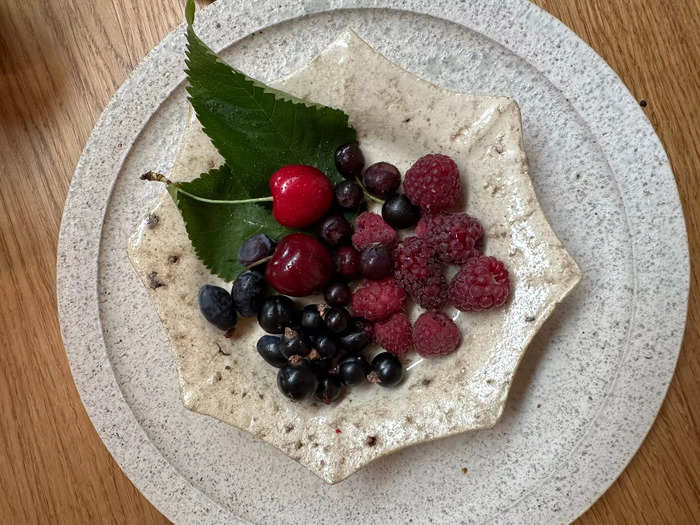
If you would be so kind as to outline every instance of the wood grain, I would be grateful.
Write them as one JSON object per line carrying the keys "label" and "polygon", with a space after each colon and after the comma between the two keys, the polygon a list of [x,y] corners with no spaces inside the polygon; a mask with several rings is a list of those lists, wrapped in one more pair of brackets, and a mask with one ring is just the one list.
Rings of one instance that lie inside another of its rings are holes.
{"label": "wood grain", "polygon": [[[181,0],[132,0],[27,0],[0,3],[0,249],[0,412],[4,420],[0,433],[0,523],[168,523],[132,485],[105,449],[85,413],[74,386],[61,341],[56,314],[54,265],[60,218],[72,172],[91,129],[112,94],[143,56],[184,18]],[[538,4],[569,26],[607,60],[638,99],[647,101],[646,112],[669,153],[685,210],[692,258],[700,256],[700,206],[697,176],[700,171],[700,0],[583,0],[576,2],[537,0]],[[700,391],[700,303],[699,272],[694,267],[687,331],[676,374],[658,419],[639,452],[615,484],[578,522],[582,524],[693,523],[700,519],[700,435],[698,423]]]}

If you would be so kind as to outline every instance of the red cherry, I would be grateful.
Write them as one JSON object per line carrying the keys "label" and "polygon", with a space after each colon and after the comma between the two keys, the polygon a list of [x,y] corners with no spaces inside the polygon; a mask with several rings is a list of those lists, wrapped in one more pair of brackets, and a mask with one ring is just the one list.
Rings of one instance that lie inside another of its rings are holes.
{"label": "red cherry", "polygon": [[302,233],[295,233],[285,237],[279,242],[275,251],[266,268],[266,278],[268,283],[280,293],[292,296],[306,296],[321,289],[330,279],[334,272],[334,265],[329,252],[319,241],[312,237]]}
{"label": "red cherry", "polygon": [[333,202],[333,187],[329,179],[319,170],[313,167],[304,165],[288,165],[277,170],[270,178],[270,187],[273,198],[273,215],[278,222],[286,227],[299,228],[307,227],[325,215]]}

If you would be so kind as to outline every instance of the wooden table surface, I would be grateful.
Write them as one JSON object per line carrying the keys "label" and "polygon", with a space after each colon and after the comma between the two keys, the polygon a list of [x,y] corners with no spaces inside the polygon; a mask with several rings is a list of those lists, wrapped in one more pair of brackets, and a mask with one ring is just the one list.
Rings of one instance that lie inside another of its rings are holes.
{"label": "wooden table surface", "polygon": [[[0,523],[167,523],[166,519],[136,490],[109,455],[87,417],[74,386],[60,336],[55,299],[55,256],[62,208],[74,167],[94,124],[109,99],[144,55],[183,19],[183,0],[29,0],[9,1],[0,2],[0,334]],[[689,233],[691,258],[700,256],[700,209],[698,177],[700,170],[700,0],[536,0],[539,4],[575,31],[613,67],[637,99],[647,101],[646,112],[668,151],[682,199]],[[693,275],[687,330],[675,375],[659,417],[637,455],[609,491],[578,521],[582,524],[653,523],[685,524],[700,521],[700,435],[699,431],[700,403],[700,296],[697,266]]]}

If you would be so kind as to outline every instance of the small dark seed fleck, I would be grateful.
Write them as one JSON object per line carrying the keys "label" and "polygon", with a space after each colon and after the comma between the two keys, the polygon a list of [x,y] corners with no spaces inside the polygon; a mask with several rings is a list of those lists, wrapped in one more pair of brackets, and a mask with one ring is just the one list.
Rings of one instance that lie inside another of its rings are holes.
{"label": "small dark seed fleck", "polygon": [[525,318],[525,322],[531,322],[535,321],[536,318],[533,316],[526,316]]}
{"label": "small dark seed fleck", "polygon": [[373,447],[376,445],[377,441],[377,440],[376,436],[367,436],[366,443],[367,446],[369,447]]}
{"label": "small dark seed fleck", "polygon": [[647,105],[647,104],[646,100],[641,100],[640,102],[640,106],[642,107],[646,107]]}
{"label": "small dark seed fleck", "polygon": [[155,289],[166,286],[164,282],[158,278],[158,273],[154,271],[147,274],[148,284],[151,289]]}
{"label": "small dark seed fleck", "polygon": [[174,264],[178,263],[180,258],[179,257],[178,255],[170,255],[168,258],[168,263],[173,264]]}
{"label": "small dark seed fleck", "polygon": [[288,433],[294,430],[294,425],[290,424],[286,424],[284,428],[285,432]]}
{"label": "small dark seed fleck", "polygon": [[427,379],[423,379],[421,384],[424,386],[429,386],[433,380],[425,378]]}
{"label": "small dark seed fleck", "polygon": [[461,470],[462,474],[467,474],[468,469],[466,467],[462,467]]}
{"label": "small dark seed fleck", "polygon": [[159,223],[160,219],[158,215],[154,214],[148,214],[147,218],[146,219],[146,223],[149,228],[155,228]]}

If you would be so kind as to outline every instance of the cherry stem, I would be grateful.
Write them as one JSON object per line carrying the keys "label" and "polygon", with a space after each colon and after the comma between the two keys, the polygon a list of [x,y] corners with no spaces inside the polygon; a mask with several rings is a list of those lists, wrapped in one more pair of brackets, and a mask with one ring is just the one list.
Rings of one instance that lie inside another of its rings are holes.
{"label": "cherry stem", "polygon": [[160,173],[150,171],[140,176],[142,180],[161,182],[165,183],[167,185],[173,185],[177,191],[189,197],[202,202],[214,204],[239,204],[265,202],[273,202],[273,197],[271,196],[238,200],[224,200],[210,199],[196,195],[184,190]]}
{"label": "cherry stem", "polygon": [[374,196],[369,193],[362,182],[359,179],[356,181],[361,188],[366,197],[380,204],[384,204],[385,201]]}

